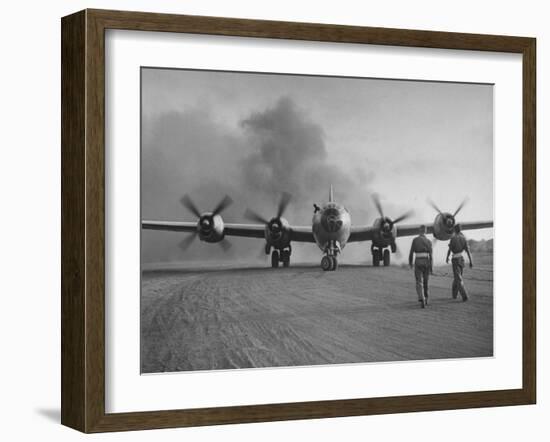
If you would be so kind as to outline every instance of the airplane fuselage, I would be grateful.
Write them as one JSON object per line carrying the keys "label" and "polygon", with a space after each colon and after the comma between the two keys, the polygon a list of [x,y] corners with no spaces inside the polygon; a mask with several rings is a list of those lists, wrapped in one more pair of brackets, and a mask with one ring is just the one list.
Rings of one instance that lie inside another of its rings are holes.
{"label": "airplane fuselage", "polygon": [[321,250],[330,254],[337,254],[344,248],[349,238],[351,230],[351,218],[350,214],[346,208],[334,202],[328,202],[319,210],[314,213],[312,221],[312,231],[316,243]]}

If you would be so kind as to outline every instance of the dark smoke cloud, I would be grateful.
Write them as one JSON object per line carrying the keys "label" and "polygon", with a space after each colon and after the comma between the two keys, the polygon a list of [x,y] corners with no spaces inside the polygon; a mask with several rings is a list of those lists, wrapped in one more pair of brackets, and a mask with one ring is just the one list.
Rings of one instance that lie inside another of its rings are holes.
{"label": "dark smoke cloud", "polygon": [[[182,113],[173,112],[143,121],[142,182],[142,218],[150,219],[193,220],[192,216],[180,205],[179,200],[184,193],[189,193],[203,212],[210,209],[227,193],[236,201],[223,215],[226,222],[243,222],[243,212],[247,206],[267,217],[274,216],[278,199],[283,191],[291,193],[293,198],[285,217],[293,224],[310,225],[313,202],[321,203],[326,201],[330,184],[334,186],[336,199],[348,206],[357,225],[372,222],[372,210],[367,220],[367,209],[371,208],[370,195],[366,191],[372,177],[365,164],[347,171],[330,162],[324,129],[289,97],[283,97],[266,109],[253,112],[235,128],[217,120],[214,111],[206,109],[192,109]],[[144,231],[142,237],[142,262],[177,261],[218,261],[226,259],[255,260],[264,243],[260,240],[236,238],[231,239],[233,246],[228,254],[223,254],[215,244],[205,244],[198,241],[184,253],[177,246],[183,235],[175,233]],[[309,244],[301,246],[295,245],[293,259],[318,261],[319,253],[315,246]]]}
{"label": "dark smoke cloud", "polygon": [[266,193],[287,191],[293,195],[296,201],[310,200],[318,195],[321,189],[327,190],[331,183],[338,189],[352,189],[356,184],[357,175],[350,174],[329,163],[324,131],[319,125],[310,120],[306,114],[298,108],[294,101],[287,97],[283,97],[274,106],[263,111],[254,113],[241,123],[255,149],[253,153],[244,160],[245,184]]}
{"label": "dark smoke cloud", "polygon": [[[211,210],[226,192],[236,198],[238,190],[231,187],[237,173],[231,166],[234,152],[239,151],[242,137],[215,119],[209,109],[190,109],[185,112],[168,112],[153,118],[142,118],[142,192],[141,196],[142,208],[142,219],[194,221],[194,217],[179,202],[185,192],[192,196],[201,211]],[[185,234],[169,232],[142,231],[142,262],[150,262],[192,260],[207,260],[220,254],[218,246],[210,247],[201,244],[198,240],[185,253],[177,246]],[[235,210],[232,206],[224,213],[224,217],[237,217]]]}

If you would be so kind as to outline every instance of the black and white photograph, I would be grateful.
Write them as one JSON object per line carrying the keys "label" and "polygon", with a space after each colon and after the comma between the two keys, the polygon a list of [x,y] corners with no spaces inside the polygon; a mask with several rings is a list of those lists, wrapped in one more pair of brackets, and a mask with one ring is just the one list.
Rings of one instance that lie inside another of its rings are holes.
{"label": "black and white photograph", "polygon": [[493,84],[161,68],[141,67],[141,288],[140,341],[142,374],[215,370],[248,369],[493,357],[493,323],[494,89]]}
{"label": "black and white photograph", "polygon": [[1,91],[2,102],[1,227],[2,356],[0,441],[111,442],[262,442],[355,440],[359,434],[374,441],[473,442],[478,440],[548,442],[550,385],[543,374],[550,371],[550,271],[550,197],[550,86],[550,9],[546,2],[469,1],[444,8],[437,0],[370,2],[171,0],[145,1],[87,0],[21,1],[3,3]]}

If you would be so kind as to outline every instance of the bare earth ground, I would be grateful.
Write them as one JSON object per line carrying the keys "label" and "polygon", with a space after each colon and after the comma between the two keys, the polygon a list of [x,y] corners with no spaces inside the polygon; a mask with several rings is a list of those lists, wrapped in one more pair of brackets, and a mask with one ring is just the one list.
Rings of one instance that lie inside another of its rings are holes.
{"label": "bare earth ground", "polygon": [[324,272],[316,265],[293,266],[287,269],[255,268],[229,268],[186,270],[144,271],[142,277],[141,323],[142,373],[261,367],[289,366],[493,356],[493,270],[491,254],[477,254],[475,269],[466,269],[465,277],[470,299],[467,303],[451,299],[452,272],[450,266],[437,267],[430,283],[430,305],[425,309],[420,308],[414,288],[414,276],[408,267],[375,268],[368,266],[343,265],[336,272]]}

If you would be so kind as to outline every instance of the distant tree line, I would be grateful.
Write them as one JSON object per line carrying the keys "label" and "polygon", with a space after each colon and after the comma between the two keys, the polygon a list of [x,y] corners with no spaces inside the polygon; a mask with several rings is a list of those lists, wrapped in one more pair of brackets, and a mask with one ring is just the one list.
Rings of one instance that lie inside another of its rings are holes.
{"label": "distant tree line", "polygon": [[472,252],[493,252],[493,239],[476,241],[476,240],[472,239],[468,240],[469,247]]}

